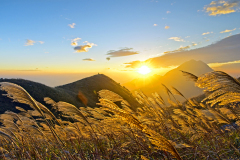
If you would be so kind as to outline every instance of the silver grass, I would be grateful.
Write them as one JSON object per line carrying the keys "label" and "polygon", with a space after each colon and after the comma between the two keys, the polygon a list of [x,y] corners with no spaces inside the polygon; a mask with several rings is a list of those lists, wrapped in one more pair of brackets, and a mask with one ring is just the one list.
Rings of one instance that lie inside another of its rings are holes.
{"label": "silver grass", "polygon": [[46,121],[51,130],[52,133],[58,142],[60,141],[63,145],[64,145],[60,138],[58,136],[55,132],[53,128],[52,128],[50,123],[46,119],[46,117],[40,108],[44,108],[43,107],[38,105],[39,102],[38,102],[32,97],[31,96],[25,89],[20,86],[19,85],[7,82],[0,82],[0,89],[7,92],[6,96],[12,99],[13,99],[14,102],[17,102],[27,104],[34,109],[36,109],[42,116]]}
{"label": "silver grass", "polygon": [[123,101],[123,98],[119,95],[111,91],[104,89],[99,91],[98,90],[99,97],[103,99],[107,99],[114,102],[119,101]]}
{"label": "silver grass", "polygon": [[79,116],[83,119],[89,124],[90,124],[87,119],[80,110],[81,109],[79,109],[75,106],[69,103],[60,101],[60,103],[59,101],[56,105],[59,111],[61,111],[66,114],[70,115],[74,115]]}
{"label": "silver grass", "polygon": [[224,105],[229,104],[235,102],[239,102],[240,100],[240,82],[236,79],[232,77],[226,73],[221,71],[214,71],[204,74],[205,75],[199,77],[196,83],[197,86],[206,90],[204,91],[211,91],[212,93],[206,98],[202,101],[208,101],[207,103],[211,104],[211,106],[216,105],[214,104]]}
{"label": "silver grass", "polygon": [[181,71],[185,77],[186,76],[189,80],[196,82],[198,79],[199,78],[195,75],[191,73],[185,71]]}

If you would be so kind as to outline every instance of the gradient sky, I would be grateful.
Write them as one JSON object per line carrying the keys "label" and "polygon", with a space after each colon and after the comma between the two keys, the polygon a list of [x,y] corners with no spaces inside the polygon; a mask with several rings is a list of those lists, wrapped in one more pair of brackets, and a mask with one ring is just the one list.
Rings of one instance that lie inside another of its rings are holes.
{"label": "gradient sky", "polygon": [[[208,0],[195,1],[191,0],[179,0],[177,1],[161,0],[58,0],[0,0],[0,53],[1,57],[0,70],[1,77],[18,77],[32,79],[39,81],[52,86],[65,83],[98,73],[103,73],[112,75],[115,80],[121,82],[125,82],[138,75],[133,69],[125,68],[126,64],[133,61],[144,61],[148,59],[166,54],[170,54],[180,48],[189,50],[203,47],[216,42],[226,37],[240,33],[240,25],[239,0],[214,1]],[[165,68],[160,68],[156,71],[162,73],[169,68],[176,66],[173,64]],[[59,80],[53,80],[54,76],[50,75],[59,75]],[[63,76],[69,77],[68,80],[62,80]],[[126,78],[119,78],[126,74]],[[235,59],[240,60],[240,56]],[[111,60],[107,60],[108,56]]]}

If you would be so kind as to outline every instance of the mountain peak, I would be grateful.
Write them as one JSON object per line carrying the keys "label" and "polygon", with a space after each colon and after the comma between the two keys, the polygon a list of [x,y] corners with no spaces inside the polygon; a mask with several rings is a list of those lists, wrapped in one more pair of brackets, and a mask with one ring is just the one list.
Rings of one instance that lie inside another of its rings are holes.
{"label": "mountain peak", "polygon": [[185,62],[176,68],[176,70],[177,70],[181,71],[180,70],[196,74],[198,76],[204,73],[208,72],[213,71],[208,65],[200,60],[196,61],[198,60],[192,60],[194,59],[190,60],[186,62]]}

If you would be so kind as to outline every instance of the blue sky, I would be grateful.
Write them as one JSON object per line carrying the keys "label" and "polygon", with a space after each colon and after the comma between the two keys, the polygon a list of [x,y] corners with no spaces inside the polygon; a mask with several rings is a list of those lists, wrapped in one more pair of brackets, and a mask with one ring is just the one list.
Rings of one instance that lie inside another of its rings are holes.
{"label": "blue sky", "polygon": [[[164,55],[164,52],[176,50],[181,47],[190,46],[188,49],[200,48],[216,42],[228,36],[240,33],[240,24],[239,1],[225,0],[227,1],[213,1],[218,4],[211,3],[212,1],[206,0],[199,1],[185,0],[172,1],[166,0],[70,0],[0,0],[0,53],[1,57],[0,72],[4,75],[29,75],[57,73],[79,73],[112,72],[120,72],[124,75],[126,69],[124,63],[138,60],[143,61],[153,57]],[[209,15],[213,12],[207,12],[206,8],[227,5],[236,3],[233,7],[225,8],[216,15]],[[129,56],[119,56],[111,57],[109,61],[107,59],[109,51],[114,55],[117,53],[121,55],[123,50]],[[81,38],[77,46],[72,46],[71,43],[74,38]],[[81,48],[86,45],[91,47],[76,53],[78,45]],[[30,43],[27,46],[27,40],[31,40],[36,43]],[[96,61],[82,61],[89,58]],[[210,34],[201,35],[208,32]],[[170,28],[165,29],[166,25]],[[227,31],[224,33],[219,33],[223,31]],[[36,70],[39,70],[35,73],[32,73]],[[71,29],[70,25],[74,25]]]}

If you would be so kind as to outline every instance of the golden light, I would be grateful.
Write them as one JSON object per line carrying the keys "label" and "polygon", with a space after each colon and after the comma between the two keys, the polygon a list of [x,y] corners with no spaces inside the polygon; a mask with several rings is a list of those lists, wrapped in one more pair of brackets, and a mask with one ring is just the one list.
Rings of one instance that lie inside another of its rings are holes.
{"label": "golden light", "polygon": [[142,66],[138,69],[138,73],[143,74],[143,75],[147,74],[151,72],[151,69],[147,66]]}

